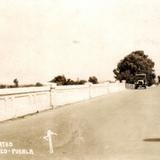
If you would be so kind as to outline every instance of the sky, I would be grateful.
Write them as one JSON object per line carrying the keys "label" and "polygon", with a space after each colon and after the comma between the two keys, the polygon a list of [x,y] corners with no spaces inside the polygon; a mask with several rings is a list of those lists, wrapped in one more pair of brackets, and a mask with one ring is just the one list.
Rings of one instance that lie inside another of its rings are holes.
{"label": "sky", "polygon": [[20,83],[27,83],[46,82],[52,79],[57,75],[64,74],[67,78],[78,79],[88,79],[89,76],[96,76],[100,81],[109,80],[113,80],[113,69],[116,68],[117,63],[127,55],[136,50],[143,50],[155,63],[155,70],[157,74],[160,74],[160,58],[159,54],[160,48],[160,0],[84,0],[0,0],[0,83],[12,83],[14,78],[18,79]]}

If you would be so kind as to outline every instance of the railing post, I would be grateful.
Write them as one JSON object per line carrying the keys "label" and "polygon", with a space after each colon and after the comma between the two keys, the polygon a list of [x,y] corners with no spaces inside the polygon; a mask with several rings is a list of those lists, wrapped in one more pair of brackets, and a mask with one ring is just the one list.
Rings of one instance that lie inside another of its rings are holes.
{"label": "railing post", "polygon": [[92,83],[88,82],[85,84],[89,86],[88,87],[89,92],[88,90],[89,98],[90,100],[92,98],[91,93],[91,91]]}
{"label": "railing post", "polygon": [[[49,83],[50,88],[49,93],[50,91],[50,105],[52,108],[53,110],[54,108],[53,96],[54,97],[56,96],[53,95],[53,91],[55,91],[55,89],[57,85],[56,83]],[[54,93],[55,93],[56,92],[54,92]]]}

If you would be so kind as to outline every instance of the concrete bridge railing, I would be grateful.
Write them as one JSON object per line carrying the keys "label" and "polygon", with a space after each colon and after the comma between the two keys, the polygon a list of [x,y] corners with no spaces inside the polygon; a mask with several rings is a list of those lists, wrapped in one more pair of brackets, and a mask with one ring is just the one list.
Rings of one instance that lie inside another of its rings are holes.
{"label": "concrete bridge railing", "polygon": [[54,86],[34,87],[20,88],[4,89],[0,89],[0,121],[11,119],[29,114],[30,114],[54,108],[62,105],[74,103],[80,101],[87,100],[91,98],[107,94],[114,92],[117,92],[125,89],[125,84],[123,83],[105,83],[103,84],[95,84],[97,85],[89,84],[82,85],[60,86]]}

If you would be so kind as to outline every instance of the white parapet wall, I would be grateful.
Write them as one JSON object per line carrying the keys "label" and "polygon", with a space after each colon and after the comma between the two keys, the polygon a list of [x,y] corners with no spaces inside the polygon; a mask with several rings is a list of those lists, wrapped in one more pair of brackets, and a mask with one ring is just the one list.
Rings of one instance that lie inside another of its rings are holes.
{"label": "white parapet wall", "polygon": [[4,89],[0,89],[0,121],[1,121],[18,117],[33,113],[51,108],[52,106],[50,100],[50,87],[30,87],[26,88],[20,88]]}
{"label": "white parapet wall", "polygon": [[84,85],[79,85],[61,86],[55,86],[53,90],[52,88],[52,102],[54,107],[57,107],[62,105],[69,104],[81,101],[90,99],[91,98],[100,96],[115,92],[117,92],[125,89],[125,84],[123,83],[110,83],[94,84],[88,83]]}
{"label": "white parapet wall", "polygon": [[67,104],[74,103],[80,101],[86,100],[90,98],[89,95],[89,85],[72,85],[68,86],[58,86],[54,88],[56,89],[52,90],[52,101],[54,106],[59,106]]}
{"label": "white parapet wall", "polygon": [[109,93],[117,92],[121,91],[125,89],[125,83],[120,83],[116,82],[118,83],[110,83],[108,86]]}
{"label": "white parapet wall", "polygon": [[69,104],[81,101],[87,100],[94,97],[100,96],[114,92],[117,92],[125,89],[125,84],[123,83],[111,83],[95,84],[95,85],[88,83],[89,84],[81,85],[59,86],[51,85],[53,86],[35,87],[20,88],[4,89],[0,89],[0,121],[2,121],[15,118],[29,114],[34,113],[41,111],[46,110],[53,108],[55,108],[62,105]]}
{"label": "white parapet wall", "polygon": [[101,96],[109,93],[109,83],[104,83],[102,84],[93,84],[95,85],[91,84],[90,87],[90,95],[91,99],[93,97]]}

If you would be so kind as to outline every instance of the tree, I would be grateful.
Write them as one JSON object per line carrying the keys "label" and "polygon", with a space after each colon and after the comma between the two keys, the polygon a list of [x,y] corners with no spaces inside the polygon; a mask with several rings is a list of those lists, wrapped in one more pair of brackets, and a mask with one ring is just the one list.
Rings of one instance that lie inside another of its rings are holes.
{"label": "tree", "polygon": [[68,78],[70,79],[67,79],[65,85],[74,85],[75,83],[72,79]]}
{"label": "tree", "polygon": [[158,82],[159,85],[160,83],[160,75],[157,76]]}
{"label": "tree", "polygon": [[94,84],[97,84],[98,83],[98,79],[94,76],[89,77],[89,80],[88,81]]}
{"label": "tree", "polygon": [[86,83],[86,81],[84,80],[79,80],[79,79],[76,81],[73,80],[69,78],[68,79],[63,75],[59,75],[57,76],[49,82],[53,82],[58,84],[56,85],[82,85]]}
{"label": "tree", "polygon": [[40,87],[44,85],[43,84],[39,82],[38,81],[35,85],[36,87]]}
{"label": "tree", "polygon": [[82,85],[86,83],[88,81],[84,80],[79,80],[78,83],[80,85]]}
{"label": "tree", "polygon": [[63,75],[59,75],[57,76],[49,82],[53,82],[58,84],[56,85],[66,85],[67,80],[65,76]]}
{"label": "tree", "polygon": [[135,75],[138,74],[145,73],[147,78],[148,86],[150,86],[155,83],[155,76],[156,78],[154,71],[154,62],[148,57],[149,56],[144,54],[144,51],[135,51],[125,57],[117,64],[117,68],[113,70],[116,80],[120,80],[118,81],[122,82],[122,80],[126,80],[127,83],[129,83],[133,84],[135,80]]}
{"label": "tree", "polygon": [[13,82],[15,85],[15,87],[18,87],[19,85],[18,79],[17,78],[13,80]]}

